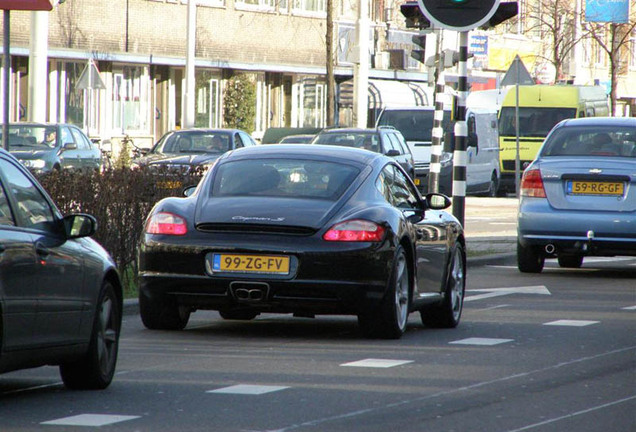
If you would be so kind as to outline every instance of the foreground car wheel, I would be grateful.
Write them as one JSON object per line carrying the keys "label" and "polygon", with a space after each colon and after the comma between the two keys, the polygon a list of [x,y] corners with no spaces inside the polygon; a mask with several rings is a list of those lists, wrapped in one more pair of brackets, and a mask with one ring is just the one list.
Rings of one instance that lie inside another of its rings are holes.
{"label": "foreground car wheel", "polygon": [[517,262],[519,271],[526,273],[540,273],[544,267],[545,258],[538,248],[533,246],[523,246],[517,241]]}
{"label": "foreground car wheel", "polygon": [[105,389],[111,382],[115,371],[118,352],[118,345],[122,316],[117,296],[113,287],[109,282],[104,282],[98,301],[88,352],[82,360],[76,362],[61,364],[60,369],[62,380],[67,387],[73,389]]}
{"label": "foreground car wheel", "polygon": [[581,268],[583,261],[583,255],[573,255],[561,254],[557,256],[559,266],[563,268]]}
{"label": "foreground car wheel", "polygon": [[257,312],[246,310],[227,310],[225,311],[219,311],[219,315],[226,320],[251,320],[260,314]]}
{"label": "foreground car wheel", "polygon": [[159,297],[151,298],[140,292],[139,299],[140,316],[145,327],[149,329],[160,330],[181,330],[185,328],[189,320],[190,314],[190,310],[184,307],[180,307],[176,301],[171,301],[170,298]]}
{"label": "foreground car wheel", "polygon": [[392,275],[386,295],[379,308],[361,313],[358,317],[359,324],[364,334],[370,337],[379,337],[389,339],[397,339],[401,337],[406,329],[408,318],[410,302],[410,276],[407,262],[406,253],[402,247],[398,246],[396,253],[396,257],[393,264]]}
{"label": "foreground car wheel", "polygon": [[462,245],[458,243],[451,256],[443,300],[441,304],[433,306],[426,307],[420,311],[421,319],[423,324],[429,327],[438,328],[455,328],[459,323],[462,315],[466,280],[465,253]]}

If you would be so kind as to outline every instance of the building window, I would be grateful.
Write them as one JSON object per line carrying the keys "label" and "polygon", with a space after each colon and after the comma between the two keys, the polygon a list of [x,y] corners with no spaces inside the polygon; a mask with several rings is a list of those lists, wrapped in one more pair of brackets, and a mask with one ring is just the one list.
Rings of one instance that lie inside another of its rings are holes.
{"label": "building window", "polygon": [[630,68],[635,69],[636,69],[636,31],[634,32],[633,32],[629,42],[629,47],[630,57],[629,62]]}
{"label": "building window", "polygon": [[64,95],[64,110],[65,114],[58,117],[68,123],[82,127],[84,123],[84,91],[76,89],[78,80],[86,64],[82,63],[69,62],[64,64],[64,83],[63,87]]}
{"label": "building window", "polygon": [[214,76],[211,71],[197,71],[196,82],[196,104],[195,127],[206,128],[216,128],[220,127],[220,98],[219,79]]}
{"label": "building window", "polygon": [[145,67],[124,66],[122,72],[113,74],[113,89],[112,93],[113,103],[113,128],[123,134],[131,131],[142,132],[147,132],[149,128],[149,82],[147,73]]}
{"label": "building window", "polygon": [[235,6],[239,9],[264,10],[275,10],[276,4],[276,0],[235,0]]}
{"label": "building window", "polygon": [[326,103],[325,97],[326,89],[324,84],[318,83],[313,79],[306,79],[302,86],[302,122],[301,127],[319,127],[324,126],[325,103]]}
{"label": "building window", "polygon": [[294,0],[293,5],[294,11],[311,12],[318,12],[322,13],[326,12],[326,0]]}

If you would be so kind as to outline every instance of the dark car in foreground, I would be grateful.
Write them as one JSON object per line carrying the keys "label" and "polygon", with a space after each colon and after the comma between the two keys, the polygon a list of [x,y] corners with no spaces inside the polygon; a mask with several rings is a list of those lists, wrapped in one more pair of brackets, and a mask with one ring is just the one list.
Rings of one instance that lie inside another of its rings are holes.
{"label": "dark car in foreground", "polygon": [[392,157],[397,161],[412,179],[415,179],[415,164],[412,153],[400,131],[392,127],[384,127],[370,128],[366,129],[362,128],[339,128],[325,129],[318,134],[311,142],[312,144],[333,145],[360,148]]}
{"label": "dark car in foreground", "polygon": [[451,204],[449,198],[439,193],[421,197],[406,173],[392,158],[364,150],[333,146],[281,144],[240,149],[222,156],[195,188],[187,189],[185,198],[172,197],[159,201],[149,213],[141,240],[139,259],[139,302],[142,321],[150,329],[184,329],[191,313],[200,309],[217,310],[224,319],[250,320],[262,313],[289,313],[304,317],[326,314],[356,315],[364,334],[375,337],[399,338],[405,330],[409,312],[419,311],[423,322],[432,327],[456,327],[462,312],[466,274],[463,227],[445,209]]}
{"label": "dark car in foreground", "polygon": [[141,157],[133,160],[133,166],[145,166],[168,169],[183,172],[188,172],[194,167],[205,167],[214,162],[221,154],[234,149],[257,145],[252,137],[245,131],[234,129],[180,129],[182,130],[171,131],[162,136],[152,148]]}
{"label": "dark car in foreground", "polygon": [[[76,126],[70,124],[52,123],[15,123],[9,125],[8,150],[27,167],[37,173],[63,169],[100,170],[102,162],[102,153],[98,146],[89,139],[83,131]],[[4,139],[1,144],[4,146]]]}
{"label": "dark car in foreground", "polygon": [[67,387],[77,389],[103,389],[109,385],[115,372],[122,315],[122,291],[119,276],[112,259],[102,247],[90,237],[96,230],[96,221],[91,215],[74,214],[63,217],[49,197],[34,178],[17,160],[4,150],[0,151],[0,372],[49,365],[59,365],[62,378]]}
{"label": "dark car in foreground", "polygon": [[557,258],[560,267],[573,268],[581,267],[585,256],[599,256],[636,255],[636,118],[613,118],[591,117],[587,118],[566,120],[556,125],[548,135],[536,158],[524,172],[521,182],[520,200],[518,216],[518,238],[517,257],[519,271],[537,273],[542,271],[546,258]]}

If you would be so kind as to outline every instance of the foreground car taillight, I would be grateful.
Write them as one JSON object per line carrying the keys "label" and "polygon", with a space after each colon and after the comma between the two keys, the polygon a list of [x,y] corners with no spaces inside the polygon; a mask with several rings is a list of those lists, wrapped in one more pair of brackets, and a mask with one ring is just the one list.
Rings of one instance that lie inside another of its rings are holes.
{"label": "foreground car taillight", "polygon": [[339,223],[333,226],[323,235],[323,239],[327,241],[365,242],[378,242],[382,240],[384,236],[385,229],[381,226],[373,222],[362,220],[351,220]]}
{"label": "foreground car taillight", "polygon": [[151,234],[178,235],[185,235],[187,232],[186,220],[179,216],[171,213],[161,212],[151,216],[146,226],[146,233]]}
{"label": "foreground car taillight", "polygon": [[524,172],[521,180],[520,191],[520,195],[523,196],[545,198],[546,195],[540,169],[532,169]]}

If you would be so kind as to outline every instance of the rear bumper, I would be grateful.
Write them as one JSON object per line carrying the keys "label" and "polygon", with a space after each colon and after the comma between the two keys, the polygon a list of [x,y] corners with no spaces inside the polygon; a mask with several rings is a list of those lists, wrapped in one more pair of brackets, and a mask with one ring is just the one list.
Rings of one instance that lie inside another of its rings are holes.
{"label": "rear bumper", "polygon": [[593,212],[571,211],[557,211],[550,207],[545,199],[524,199],[520,205],[518,221],[518,239],[520,244],[524,246],[534,245],[544,248],[549,245],[554,246],[556,253],[560,252],[602,256],[623,255],[636,256],[636,214],[632,212]]}

